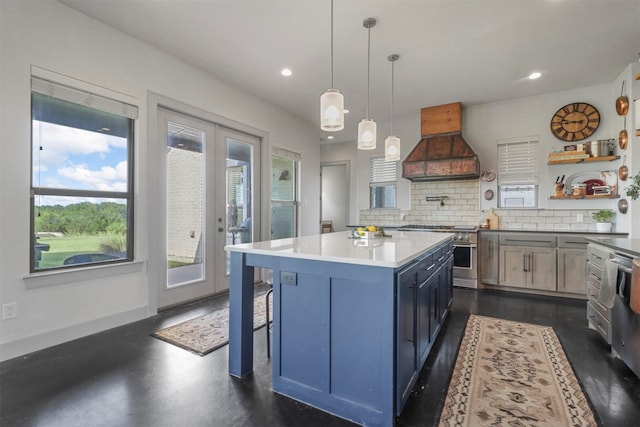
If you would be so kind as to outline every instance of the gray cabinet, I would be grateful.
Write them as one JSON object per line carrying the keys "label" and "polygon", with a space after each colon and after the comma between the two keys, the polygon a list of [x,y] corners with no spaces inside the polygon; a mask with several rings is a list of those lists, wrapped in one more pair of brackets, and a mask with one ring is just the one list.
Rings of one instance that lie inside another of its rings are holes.
{"label": "gray cabinet", "polygon": [[478,257],[479,277],[480,283],[494,285],[498,285],[499,281],[499,233],[495,232],[479,232],[478,247]]}
{"label": "gray cabinet", "polygon": [[605,265],[605,261],[611,257],[611,251],[602,246],[593,243],[589,243],[587,251],[586,274],[587,298],[587,316],[589,328],[596,330],[610,345],[612,333],[611,328],[611,311],[598,301],[600,290],[602,285]]}
{"label": "gray cabinet", "polygon": [[587,240],[581,236],[558,236],[557,267],[557,291],[561,292],[585,295],[587,291],[586,280]]}
{"label": "gray cabinet", "polygon": [[506,233],[500,236],[499,285],[504,286],[551,291],[556,291],[556,240],[555,235],[543,234],[534,234],[530,235]]}

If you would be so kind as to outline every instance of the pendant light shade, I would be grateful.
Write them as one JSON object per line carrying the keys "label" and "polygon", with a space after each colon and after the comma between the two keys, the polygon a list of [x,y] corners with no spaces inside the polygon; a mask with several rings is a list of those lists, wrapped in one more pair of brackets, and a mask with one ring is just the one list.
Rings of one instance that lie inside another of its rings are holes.
{"label": "pendant light shade", "polygon": [[396,161],[400,160],[400,139],[394,135],[394,67],[395,61],[399,59],[399,55],[393,54],[388,56],[388,59],[391,63],[392,68],[391,77],[391,135],[385,139],[385,161]]}
{"label": "pendant light shade", "polygon": [[321,97],[321,105],[320,109],[321,119],[321,129],[325,131],[333,132],[342,130],[344,127],[344,98],[341,92],[334,88],[333,75],[333,32],[333,0],[331,0],[331,59],[330,63],[331,73],[331,88],[325,91]]}
{"label": "pendant light shade", "polygon": [[359,123],[358,128],[358,149],[365,150],[372,150],[376,148],[376,138],[377,126],[376,121],[366,118]]}
{"label": "pendant light shade", "polygon": [[321,97],[321,129],[330,132],[343,130],[344,126],[344,96],[338,89],[328,89]]}
{"label": "pendant light shade", "polygon": [[358,130],[358,149],[365,150],[372,150],[376,148],[376,129],[377,127],[376,122],[369,117],[369,104],[370,82],[370,29],[376,24],[376,20],[373,18],[368,18],[363,21],[363,26],[368,29],[367,79],[367,98],[366,117],[359,123]]}
{"label": "pendant light shade", "polygon": [[385,140],[385,161],[396,161],[400,160],[400,139],[394,135],[390,135]]}

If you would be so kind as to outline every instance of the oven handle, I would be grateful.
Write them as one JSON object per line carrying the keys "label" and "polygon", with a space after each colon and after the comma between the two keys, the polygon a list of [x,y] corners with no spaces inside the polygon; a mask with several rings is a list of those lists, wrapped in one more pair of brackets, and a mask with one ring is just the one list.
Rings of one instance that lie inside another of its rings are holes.
{"label": "oven handle", "polygon": [[453,246],[454,248],[458,247],[467,248],[467,247],[472,248],[477,248],[477,244],[458,244],[454,242]]}
{"label": "oven handle", "polygon": [[618,268],[618,270],[620,270],[629,274],[632,274],[632,269],[616,263]]}

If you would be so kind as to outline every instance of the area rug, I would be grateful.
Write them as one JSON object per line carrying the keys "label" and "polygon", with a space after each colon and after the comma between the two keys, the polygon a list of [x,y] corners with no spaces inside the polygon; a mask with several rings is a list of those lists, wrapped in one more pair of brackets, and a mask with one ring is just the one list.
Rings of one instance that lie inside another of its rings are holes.
{"label": "area rug", "polygon": [[440,420],[440,426],[597,426],[594,415],[556,335],[552,328],[480,316],[470,315],[459,351]]}
{"label": "area rug", "polygon": [[[229,308],[225,307],[215,311],[177,324],[155,332],[151,335],[159,339],[185,349],[198,355],[203,356],[227,344],[228,342],[228,336]],[[254,330],[266,325],[265,295],[263,294],[254,297]],[[270,297],[270,307],[273,301]]]}

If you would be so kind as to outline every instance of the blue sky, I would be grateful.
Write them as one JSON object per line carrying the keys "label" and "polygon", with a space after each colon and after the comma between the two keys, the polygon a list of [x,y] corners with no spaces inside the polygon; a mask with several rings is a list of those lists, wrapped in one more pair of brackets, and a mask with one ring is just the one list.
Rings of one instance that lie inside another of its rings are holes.
{"label": "blue sky", "polygon": [[[61,188],[106,191],[127,191],[127,139],[44,122],[34,121],[33,130],[33,187]],[[76,198],[70,200],[63,198],[55,198],[56,203],[65,204],[82,201]],[[51,204],[53,197],[45,197]]]}

